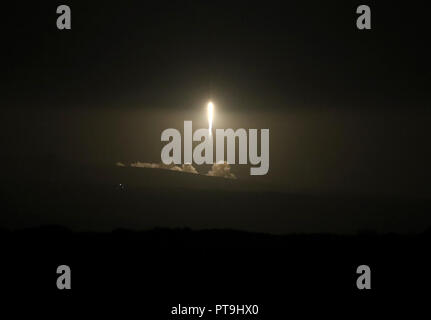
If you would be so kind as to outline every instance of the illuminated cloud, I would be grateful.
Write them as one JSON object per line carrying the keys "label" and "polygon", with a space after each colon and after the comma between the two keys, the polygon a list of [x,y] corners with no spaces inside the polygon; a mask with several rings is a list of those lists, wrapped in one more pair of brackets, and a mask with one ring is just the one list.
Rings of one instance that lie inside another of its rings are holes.
{"label": "illuminated cloud", "polygon": [[[198,172],[192,164],[183,164],[180,166],[172,164],[168,165],[161,163],[154,163],[144,162],[136,161],[138,162],[131,163],[129,167],[143,168],[162,169],[174,171],[183,172],[194,174],[199,174]],[[220,177],[231,179],[236,179],[236,176],[232,173],[230,171],[231,168],[229,164],[225,162],[223,163],[213,164],[211,170],[205,175],[209,176]],[[115,166],[124,167],[128,166],[122,162],[117,162]]]}
{"label": "illuminated cloud", "polygon": [[190,164],[183,164],[182,167],[182,171],[185,172],[196,174],[198,174],[197,170]]}
{"label": "illuminated cloud", "polygon": [[236,176],[232,173],[230,171],[230,166],[228,163],[224,162],[225,163],[221,163],[213,164],[212,169],[206,174],[209,176],[223,177],[225,178],[232,179],[236,179]]}
{"label": "illuminated cloud", "polygon": [[183,172],[195,174],[199,174],[198,173],[194,167],[190,164],[184,164],[180,166],[172,164],[171,165],[167,165],[162,163],[151,163],[136,161],[138,162],[132,163],[130,165],[131,167],[146,168],[150,168],[161,169]]}

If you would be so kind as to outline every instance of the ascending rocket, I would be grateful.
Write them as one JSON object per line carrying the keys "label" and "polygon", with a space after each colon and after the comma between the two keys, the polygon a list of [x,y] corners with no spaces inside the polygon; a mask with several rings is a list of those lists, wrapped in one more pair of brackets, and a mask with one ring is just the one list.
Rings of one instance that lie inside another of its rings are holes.
{"label": "ascending rocket", "polygon": [[209,131],[209,136],[213,135],[212,134],[212,126],[213,120],[214,106],[212,102],[210,101],[207,106],[208,111],[208,115]]}

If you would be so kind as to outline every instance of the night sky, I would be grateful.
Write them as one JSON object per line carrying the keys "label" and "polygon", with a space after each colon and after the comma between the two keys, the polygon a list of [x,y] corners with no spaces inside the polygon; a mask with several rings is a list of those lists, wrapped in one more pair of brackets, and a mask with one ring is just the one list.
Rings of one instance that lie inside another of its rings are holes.
{"label": "night sky", "polygon": [[[364,314],[363,320],[381,310],[386,317],[413,299],[416,312],[422,291],[429,297],[431,282],[429,251],[431,243],[431,80],[430,11],[423,1],[355,0],[211,1],[43,0],[3,1],[0,6],[0,167],[0,287],[2,307],[20,303],[12,312],[46,313],[54,309],[56,317],[67,312],[121,313],[121,320],[133,311],[146,319],[197,319],[201,315],[172,312],[177,306],[206,307],[205,319],[277,319],[300,313],[302,318],[322,319],[324,314]],[[251,177],[249,164],[217,164],[161,166],[162,132],[171,127],[183,132],[184,121],[193,120],[193,129],[207,128],[207,102],[214,102],[214,129],[269,129],[269,174]],[[57,30],[58,5],[69,5],[72,17],[72,30]],[[358,5],[371,7],[371,30],[357,30]],[[247,313],[249,306],[258,306],[259,314]],[[226,313],[217,313],[217,306],[230,307]],[[71,290],[61,284],[71,279]]]}
{"label": "night sky", "polygon": [[[372,30],[360,31],[356,28],[356,7],[364,1],[292,1],[270,2],[230,1],[135,1],[62,1],[72,9],[72,30],[58,31],[56,26],[58,0],[2,6],[1,27],[2,59],[1,96],[1,137],[3,166],[18,170],[38,171],[54,164],[114,165],[118,161],[130,162],[135,161],[160,162],[160,133],[167,128],[182,129],[183,120],[193,120],[194,128],[206,127],[205,103],[211,98],[216,105],[215,128],[270,128],[270,169],[268,175],[256,178],[256,183],[269,183],[275,190],[299,192],[345,192],[373,194],[429,195],[430,81],[429,19],[424,7],[413,1],[400,5],[392,1],[366,1],[372,12]],[[249,166],[232,166],[238,178],[248,179]]]}

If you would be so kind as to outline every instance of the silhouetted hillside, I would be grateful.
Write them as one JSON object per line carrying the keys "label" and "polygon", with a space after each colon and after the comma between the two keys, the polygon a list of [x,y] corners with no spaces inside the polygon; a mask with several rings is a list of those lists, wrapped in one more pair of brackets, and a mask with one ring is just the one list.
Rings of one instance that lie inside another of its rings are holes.
{"label": "silhouetted hillside", "polygon": [[5,245],[1,256],[10,263],[1,265],[2,287],[10,287],[20,293],[20,289],[35,290],[40,294],[45,291],[58,294],[55,285],[56,267],[61,264],[68,264],[72,268],[73,294],[80,296],[97,294],[99,298],[110,299],[121,292],[122,298],[130,302],[137,297],[156,303],[150,310],[159,315],[168,305],[186,301],[197,301],[204,296],[205,301],[243,299],[262,304],[267,312],[280,314],[286,297],[307,301],[311,297],[346,297],[359,294],[356,285],[356,267],[365,264],[371,266],[373,291],[364,295],[369,297],[395,295],[400,297],[409,296],[431,284],[429,274],[430,263],[428,255],[431,233],[415,235],[377,234],[365,234],[348,236],[321,234],[274,235],[226,230],[154,229],[145,231],[117,230],[105,233],[73,232],[66,228],[53,226],[30,229],[14,230],[1,229],[0,240]]}

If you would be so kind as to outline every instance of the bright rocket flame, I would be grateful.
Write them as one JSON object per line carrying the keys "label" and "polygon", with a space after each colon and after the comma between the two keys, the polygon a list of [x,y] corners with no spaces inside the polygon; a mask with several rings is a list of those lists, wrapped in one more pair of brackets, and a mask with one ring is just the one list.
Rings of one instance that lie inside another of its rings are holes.
{"label": "bright rocket flame", "polygon": [[211,137],[212,133],[213,116],[214,110],[214,106],[212,102],[209,102],[208,105],[207,110],[208,108],[208,116],[209,130],[209,134]]}

